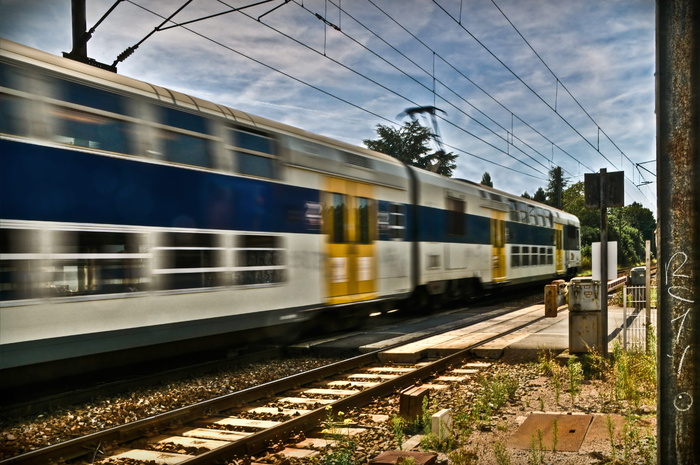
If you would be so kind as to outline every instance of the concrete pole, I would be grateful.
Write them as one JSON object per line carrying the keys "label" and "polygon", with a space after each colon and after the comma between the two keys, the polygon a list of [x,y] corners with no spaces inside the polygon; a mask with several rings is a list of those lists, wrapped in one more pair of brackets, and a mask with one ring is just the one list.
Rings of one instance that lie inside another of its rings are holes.
{"label": "concrete pole", "polygon": [[658,268],[659,293],[658,318],[659,323],[657,439],[659,464],[696,464],[700,462],[700,308],[700,143],[700,3],[696,0],[657,0],[657,58],[656,83],[658,204],[660,245]]}
{"label": "concrete pole", "polygon": [[607,170],[604,168],[600,168],[600,212],[601,216],[600,239],[601,266],[600,275],[600,279],[601,324],[599,340],[601,341],[601,356],[607,359],[608,353],[608,279],[608,224],[607,211],[606,180]]}

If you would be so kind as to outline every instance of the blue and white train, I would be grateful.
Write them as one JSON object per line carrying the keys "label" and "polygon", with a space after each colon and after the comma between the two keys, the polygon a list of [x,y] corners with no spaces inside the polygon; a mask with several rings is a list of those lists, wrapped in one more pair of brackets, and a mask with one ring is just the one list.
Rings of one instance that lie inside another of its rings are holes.
{"label": "blue and white train", "polygon": [[229,341],[254,328],[283,328],[310,323],[319,313],[336,317],[398,307],[408,302],[442,300],[477,294],[489,289],[550,280],[575,273],[580,265],[579,220],[562,211],[467,181],[451,179],[405,165],[394,158],[0,39],[0,374],[62,360],[75,361],[102,354],[123,354],[136,347],[166,352],[186,341],[205,346],[212,341]]}

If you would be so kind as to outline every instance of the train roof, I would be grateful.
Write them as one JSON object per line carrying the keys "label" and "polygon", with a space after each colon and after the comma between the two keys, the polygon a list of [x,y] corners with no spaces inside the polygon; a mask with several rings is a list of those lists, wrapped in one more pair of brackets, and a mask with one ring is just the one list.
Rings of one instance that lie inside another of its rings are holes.
{"label": "train roof", "polygon": [[55,72],[89,81],[93,84],[123,92],[154,99],[163,103],[192,111],[200,112],[236,123],[277,131],[281,133],[315,141],[343,150],[355,152],[396,165],[404,165],[401,161],[388,155],[310,132],[288,125],[176,91],[66,58],[57,56],[19,43],[0,38],[0,58],[6,58]]}

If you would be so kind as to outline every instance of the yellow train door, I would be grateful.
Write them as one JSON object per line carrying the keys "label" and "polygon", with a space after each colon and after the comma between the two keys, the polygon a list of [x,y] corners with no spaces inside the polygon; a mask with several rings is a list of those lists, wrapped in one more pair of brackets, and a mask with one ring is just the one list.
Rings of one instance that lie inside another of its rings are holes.
{"label": "yellow train door", "polygon": [[555,248],[556,274],[564,274],[565,272],[564,266],[563,237],[563,225],[555,223]]}
{"label": "yellow train door", "polygon": [[503,282],[507,280],[506,271],[506,231],[505,212],[497,211],[493,211],[493,215],[491,221],[491,233],[492,255],[492,279],[494,283]]}
{"label": "yellow train door", "polygon": [[326,271],[327,299],[330,304],[346,303],[373,299],[377,297],[377,268],[374,243],[376,236],[376,203],[373,198],[372,186],[355,182],[333,178],[328,178],[324,197],[325,211],[324,232],[328,238],[326,248],[327,258]]}

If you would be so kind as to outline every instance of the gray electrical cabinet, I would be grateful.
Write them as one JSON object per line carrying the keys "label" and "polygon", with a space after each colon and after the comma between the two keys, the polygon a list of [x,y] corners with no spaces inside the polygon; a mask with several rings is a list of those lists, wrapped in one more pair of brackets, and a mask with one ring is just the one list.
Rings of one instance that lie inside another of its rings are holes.
{"label": "gray electrical cabinet", "polygon": [[569,353],[586,353],[594,351],[601,352],[603,343],[601,319],[602,315],[600,281],[595,281],[590,277],[581,277],[572,279],[568,286],[569,304]]}

